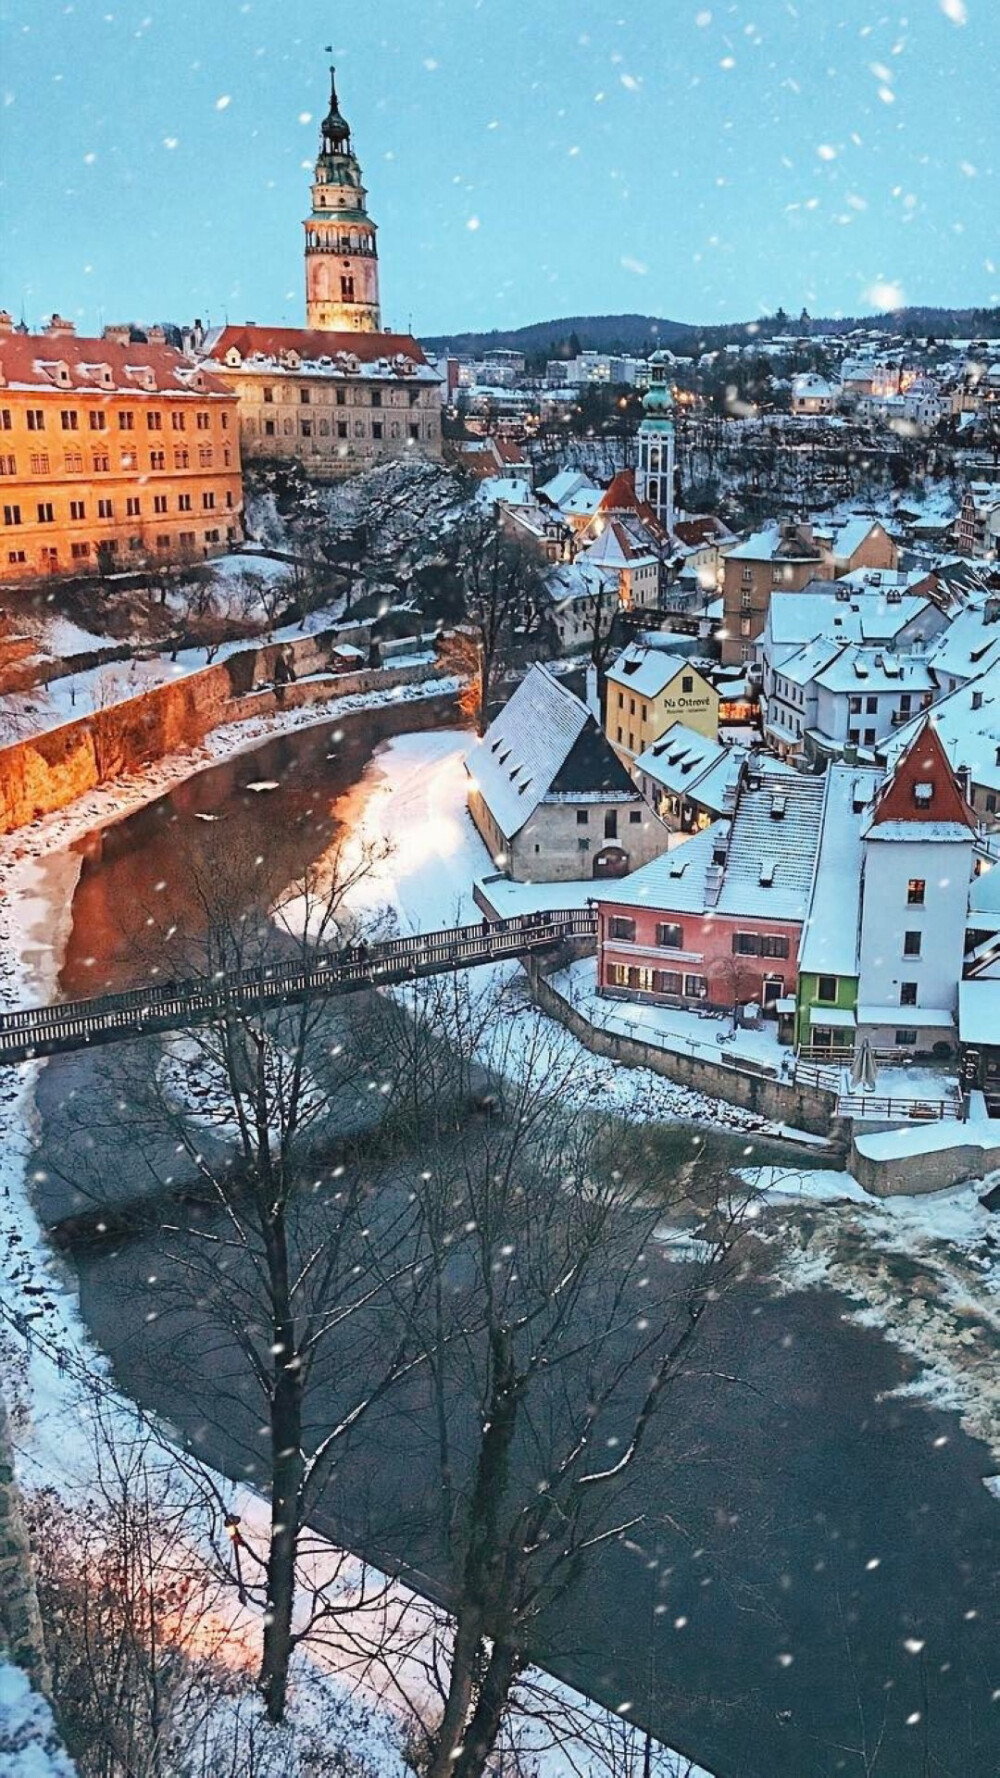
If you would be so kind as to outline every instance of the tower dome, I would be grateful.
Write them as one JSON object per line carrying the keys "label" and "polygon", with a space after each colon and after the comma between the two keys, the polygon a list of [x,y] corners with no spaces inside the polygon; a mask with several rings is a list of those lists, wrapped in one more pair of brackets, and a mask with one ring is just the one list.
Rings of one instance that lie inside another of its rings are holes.
{"label": "tower dome", "polygon": [[664,384],[656,384],[647,391],[643,399],[643,410],[646,415],[654,417],[668,417],[673,413],[674,405],[672,391]]}

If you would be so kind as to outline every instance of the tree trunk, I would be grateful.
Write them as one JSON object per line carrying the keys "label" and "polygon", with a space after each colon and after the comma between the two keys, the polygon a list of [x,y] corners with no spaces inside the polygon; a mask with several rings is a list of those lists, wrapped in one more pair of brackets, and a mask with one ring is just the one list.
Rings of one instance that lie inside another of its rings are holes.
{"label": "tree trunk", "polygon": [[302,1383],[290,1303],[287,1248],[283,1218],[280,1213],[265,1229],[269,1277],[274,1308],[273,1316],[275,1371],[269,1418],[272,1469],[270,1534],[267,1567],[267,1597],[259,1687],[264,1697],[269,1719],[276,1724],[284,1719],[289,1664],[293,1646],[292,1621],[304,1473],[302,1446]]}
{"label": "tree trunk", "polygon": [[465,1736],[461,1752],[453,1764],[454,1778],[483,1778],[487,1763],[496,1745],[512,1689],[522,1665],[522,1659],[518,1650],[509,1643],[497,1642],[493,1647],[487,1671],[480,1689],[477,1705]]}
{"label": "tree trunk", "polygon": [[451,1659],[448,1692],[444,1714],[436,1735],[426,1778],[454,1778],[457,1758],[461,1749],[471,1706],[482,1643],[482,1621],[480,1611],[471,1609],[459,1614]]}

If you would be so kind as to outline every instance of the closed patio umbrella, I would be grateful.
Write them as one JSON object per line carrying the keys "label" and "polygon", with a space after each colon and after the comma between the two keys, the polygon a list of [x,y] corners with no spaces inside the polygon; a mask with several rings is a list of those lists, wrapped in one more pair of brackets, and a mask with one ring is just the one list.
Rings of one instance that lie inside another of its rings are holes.
{"label": "closed patio umbrella", "polygon": [[853,1090],[869,1094],[874,1092],[877,1079],[877,1071],[875,1059],[870,1040],[865,1036],[857,1046],[850,1074],[850,1083]]}

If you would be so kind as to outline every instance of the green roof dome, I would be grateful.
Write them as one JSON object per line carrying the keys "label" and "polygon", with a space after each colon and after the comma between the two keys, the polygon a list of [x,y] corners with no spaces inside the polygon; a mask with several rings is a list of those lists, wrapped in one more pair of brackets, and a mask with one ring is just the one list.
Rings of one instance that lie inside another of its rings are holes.
{"label": "green roof dome", "polygon": [[656,385],[648,390],[643,399],[643,407],[645,414],[653,416],[668,416],[672,413],[674,405],[672,394],[669,388],[664,385]]}

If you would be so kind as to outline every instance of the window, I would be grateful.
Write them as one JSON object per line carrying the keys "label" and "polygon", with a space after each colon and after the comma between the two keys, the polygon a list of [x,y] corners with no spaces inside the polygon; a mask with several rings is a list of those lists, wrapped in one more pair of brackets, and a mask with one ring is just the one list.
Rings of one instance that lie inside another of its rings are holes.
{"label": "window", "polygon": [[684,978],[684,996],[695,998],[703,998],[707,996],[708,986],[706,978],[699,974],[687,974]]}
{"label": "window", "polygon": [[223,461],[224,467],[229,468],[231,465],[231,450],[229,446],[223,446]]}
{"label": "window", "polygon": [[265,436],[275,437],[276,432],[276,422],[272,419],[266,419],[264,422],[264,432]]}
{"label": "window", "polygon": [[659,922],[656,927],[656,943],[663,948],[683,949],[683,929],[681,924],[669,922]]}
{"label": "window", "polygon": [[134,424],[135,416],[133,410],[120,410],[117,417],[119,429],[123,431],[130,431],[134,430]]}
{"label": "window", "polygon": [[354,299],[354,280],[352,276],[342,276],[340,281],[341,283],[341,299],[350,301]]}
{"label": "window", "polygon": [[654,970],[653,975],[653,988],[655,992],[678,996],[682,993],[683,983],[682,975],[677,972]]}
{"label": "window", "polygon": [[157,514],[165,514],[167,511],[167,496],[163,494],[156,494],[153,498],[153,511]]}
{"label": "window", "polygon": [[302,437],[308,438],[312,436],[313,430],[312,421],[304,419],[300,421],[300,433]]}
{"label": "window", "polygon": [[120,459],[120,468],[125,471],[130,471],[135,470],[138,466],[138,462],[137,453],[133,450],[126,450],[121,452]]}
{"label": "window", "polygon": [[335,392],[335,401],[337,406],[344,406],[346,402],[346,391],[342,388],[337,388]]}
{"label": "window", "polygon": [[71,543],[70,549],[71,557],[78,560],[87,558],[90,554],[90,544],[87,542],[78,542]]}
{"label": "window", "polygon": [[11,430],[13,425],[12,413],[9,408],[0,409],[0,430]]}
{"label": "window", "polygon": [[191,495],[187,493],[183,493],[178,496],[178,510],[182,512],[187,512],[191,511]]}
{"label": "window", "polygon": [[609,922],[609,935],[612,938],[631,942],[635,941],[636,924],[634,919],[621,916],[611,916]]}
{"label": "window", "polygon": [[196,415],[196,425],[198,430],[208,430],[210,426],[210,414],[206,411],[198,411]]}
{"label": "window", "polygon": [[379,409],[382,405],[382,392],[377,389],[372,391],[371,398],[371,406]]}
{"label": "window", "polygon": [[213,510],[215,506],[215,493],[212,491],[204,491],[202,497],[203,510]]}
{"label": "window", "polygon": [[218,543],[220,534],[218,528],[206,530],[204,534],[205,542],[211,544]]}
{"label": "window", "polygon": [[905,1028],[901,1029],[897,1029],[895,1035],[895,1042],[898,1047],[911,1047],[916,1045],[917,1039],[917,1033],[916,1029]]}
{"label": "window", "polygon": [[928,782],[914,783],[913,790],[913,802],[918,809],[930,810],[933,799],[933,785]]}
{"label": "window", "polygon": [[41,524],[50,524],[54,522],[54,511],[52,502],[39,502],[37,505],[37,522]]}
{"label": "window", "polygon": [[162,414],[156,410],[147,411],[146,418],[147,429],[151,431],[158,431],[162,430]]}
{"label": "window", "polygon": [[71,520],[80,521],[84,520],[86,515],[85,510],[85,503],[80,500],[74,500],[70,502],[70,516]]}
{"label": "window", "polygon": [[612,810],[605,813],[604,822],[604,835],[605,839],[616,839],[618,836],[618,826],[617,811]]}
{"label": "window", "polygon": [[89,413],[89,425],[91,430],[98,431],[106,430],[107,418],[105,411],[101,409],[91,409]]}
{"label": "window", "polygon": [[150,451],[150,466],[152,470],[164,470],[166,466],[166,455],[165,451],[161,449]]}
{"label": "window", "polygon": [[576,812],[576,822],[578,826],[588,825],[589,821],[589,815],[587,810],[579,808]]}
{"label": "window", "polygon": [[83,474],[84,463],[82,452],[75,450],[65,450],[64,455],[64,468],[67,473],[78,474]]}
{"label": "window", "polygon": [[907,889],[907,904],[914,906],[924,906],[926,885],[924,879],[909,879]]}
{"label": "window", "polygon": [[264,387],[262,393],[264,404],[273,404],[274,394],[273,389],[269,387]]}
{"label": "window", "polygon": [[45,429],[44,420],[44,411],[40,409],[27,409],[27,427],[29,431],[41,431]]}
{"label": "window", "polygon": [[12,476],[16,474],[16,460],[14,455],[0,455],[0,475],[8,475]]}
{"label": "window", "polygon": [[170,543],[170,538],[168,534],[159,534],[156,538],[156,548],[161,551],[165,551],[169,549]]}
{"label": "window", "polygon": [[692,693],[694,688],[693,675],[683,675],[681,684],[682,694],[686,695]]}
{"label": "window", "polygon": [[900,983],[900,1004],[904,1006],[916,1006],[918,983],[905,981]]}
{"label": "window", "polygon": [[630,825],[639,825],[642,820],[642,814],[641,810],[636,809],[629,812],[629,821]]}
{"label": "window", "polygon": [[922,934],[920,930],[908,930],[904,932],[903,955],[910,957],[919,957],[921,953]]}
{"label": "window", "polygon": [[850,745],[857,746],[860,739],[860,730],[856,728],[850,728],[848,732],[848,741]]}
{"label": "window", "polygon": [[199,467],[208,467],[212,466],[213,460],[213,450],[211,445],[201,445],[199,448]]}
{"label": "window", "polygon": [[307,388],[301,388],[299,393],[301,405],[309,405],[311,401],[311,391]]}
{"label": "window", "polygon": [[337,436],[342,439],[348,438],[348,423],[345,421],[337,421]]}
{"label": "window", "polygon": [[174,469],[188,469],[190,461],[190,455],[189,450],[185,447],[174,449]]}
{"label": "window", "polygon": [[229,413],[223,412],[220,416],[221,429],[224,431],[228,430],[229,424]]}
{"label": "window", "polygon": [[752,585],[753,579],[753,570],[751,565],[747,564],[742,568],[742,580],[745,585]]}
{"label": "window", "polygon": [[98,500],[98,517],[102,519],[109,519],[113,518],[113,501],[109,498],[102,498]]}
{"label": "window", "polygon": [[108,472],[110,469],[110,456],[105,452],[102,451],[93,453],[93,469],[95,473]]}
{"label": "window", "polygon": [[126,498],[126,516],[131,517],[135,517],[140,516],[141,510],[141,503],[138,497],[132,496]]}
{"label": "window", "polygon": [[744,637],[750,637],[752,629],[752,621],[750,616],[741,616],[740,621],[740,635]]}
{"label": "window", "polygon": [[738,955],[761,955],[761,936],[755,933],[735,932],[732,937],[732,953]]}
{"label": "window", "polygon": [[22,549],[8,551],[8,561],[10,565],[24,564],[26,561],[26,552]]}
{"label": "window", "polygon": [[79,427],[79,415],[77,410],[61,410],[61,426],[64,431],[76,431]]}
{"label": "window", "polygon": [[864,731],[864,739],[865,745],[874,745],[876,738],[876,727],[866,727]]}
{"label": "window", "polygon": [[186,429],[186,417],[184,413],[179,411],[174,411],[171,416],[171,421],[172,429],[176,431],[182,431]]}
{"label": "window", "polygon": [[409,438],[413,441],[418,441],[420,435],[419,424],[411,423],[409,426]]}
{"label": "window", "polygon": [[853,695],[849,697],[849,715],[857,715],[861,713],[862,705],[862,697]]}
{"label": "window", "polygon": [[577,845],[578,851],[582,853],[588,852],[590,848],[590,842],[589,838],[578,838]]}
{"label": "window", "polygon": [[752,589],[744,587],[741,591],[740,609],[746,613],[752,609]]}
{"label": "window", "polygon": [[817,1001],[825,1003],[835,1003],[837,999],[837,978],[830,976],[819,976],[817,982]]}
{"label": "window", "polygon": [[11,505],[4,505],[3,512],[5,526],[16,526],[21,524],[21,510],[20,505],[15,504]]}
{"label": "window", "polygon": [[787,958],[789,954],[789,941],[785,935],[775,934],[764,934],[761,938],[761,956],[768,958]]}
{"label": "window", "polygon": [[997,807],[997,797],[995,792],[987,792],[985,800],[985,806],[986,812],[991,814],[996,813]]}
{"label": "window", "polygon": [[877,714],[878,704],[876,696],[867,696],[865,703],[865,713],[871,715]]}
{"label": "window", "polygon": [[382,423],[377,421],[372,423],[372,438],[379,441],[383,438],[384,428]]}
{"label": "window", "polygon": [[30,461],[30,469],[33,474],[48,474],[50,467],[50,460],[47,453],[38,453],[36,452],[31,454]]}

